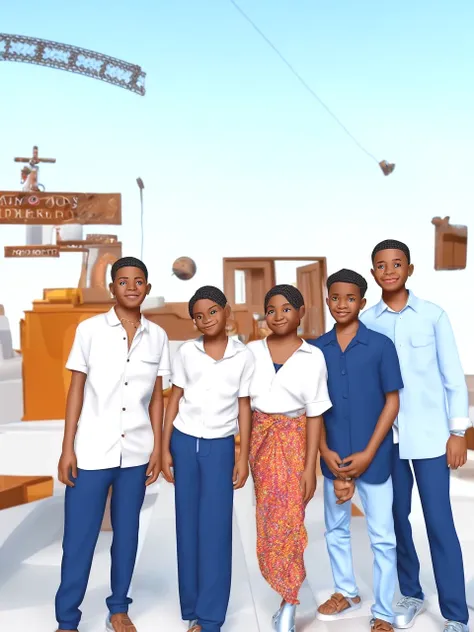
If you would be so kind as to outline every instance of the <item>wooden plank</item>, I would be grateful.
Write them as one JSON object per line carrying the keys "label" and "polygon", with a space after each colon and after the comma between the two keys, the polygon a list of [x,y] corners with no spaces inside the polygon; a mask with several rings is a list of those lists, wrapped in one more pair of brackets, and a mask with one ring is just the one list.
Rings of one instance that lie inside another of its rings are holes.
{"label": "wooden plank", "polygon": [[56,258],[60,256],[60,251],[58,247],[53,245],[46,245],[30,246],[24,245],[26,246],[5,246],[4,253],[5,258]]}
{"label": "wooden plank", "polygon": [[6,476],[0,476],[0,509],[5,509],[25,504],[31,502],[50,497],[53,495],[53,489],[54,485],[52,477],[42,476]]}
{"label": "wooden plank", "polygon": [[121,195],[116,193],[67,193],[31,191],[23,192],[0,191],[0,224],[41,225],[86,224],[121,225]]}

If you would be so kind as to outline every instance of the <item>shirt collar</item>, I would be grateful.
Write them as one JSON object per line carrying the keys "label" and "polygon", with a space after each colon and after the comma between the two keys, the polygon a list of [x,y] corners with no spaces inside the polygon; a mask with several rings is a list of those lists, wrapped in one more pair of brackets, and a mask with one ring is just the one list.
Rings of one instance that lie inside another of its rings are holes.
{"label": "shirt collar", "polygon": [[[226,349],[224,353],[223,359],[232,357],[246,348],[245,346],[237,337],[229,336],[228,339]],[[193,341],[197,348],[205,354],[204,341],[203,336],[201,336]]]}
{"label": "shirt collar", "polygon": [[[301,340],[302,344],[301,345],[295,352],[303,352],[312,353],[312,345],[309,344],[306,340],[302,339]],[[268,345],[267,340],[268,339],[264,338],[263,343],[266,349],[268,350]]]}
{"label": "shirt collar", "polygon": [[[408,295],[408,300],[406,306],[400,311],[403,311],[408,308],[413,309],[416,313],[419,309],[419,299],[414,295],[412,291],[409,290]],[[385,302],[381,299],[379,303],[375,306],[375,316],[378,318],[384,311],[393,312],[393,310],[388,307]]]}
{"label": "shirt collar", "polygon": [[[358,330],[355,336],[351,342],[365,344],[366,346],[369,342],[369,336],[367,327],[359,320],[359,325]],[[337,343],[336,324],[330,332],[328,332],[327,339],[324,344],[326,346],[332,344]]]}
{"label": "shirt collar", "polygon": [[[117,315],[114,306],[106,314],[106,320],[109,326],[116,326],[121,325],[121,321],[119,319]],[[143,314],[141,316],[141,324],[139,328],[145,331],[149,331],[149,321],[145,318]]]}

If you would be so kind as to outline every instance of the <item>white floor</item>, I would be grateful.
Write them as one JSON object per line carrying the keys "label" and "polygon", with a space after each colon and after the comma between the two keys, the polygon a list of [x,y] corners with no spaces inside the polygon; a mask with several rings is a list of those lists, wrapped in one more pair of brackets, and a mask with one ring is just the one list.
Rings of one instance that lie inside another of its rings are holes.
{"label": "white floor", "polygon": [[[57,486],[54,498],[0,512],[0,630],[7,632],[53,632],[55,626],[53,604],[58,582],[61,550],[63,490]],[[160,481],[147,495],[142,516],[140,548],[132,592],[134,600],[130,613],[140,632],[159,630],[182,632],[186,629],[180,618],[177,594],[176,561],[174,533],[174,504],[172,486]],[[330,571],[323,535],[322,496],[321,485],[307,512],[307,524],[310,540],[306,555],[308,577],[301,591],[297,625],[299,630],[314,630],[322,632],[367,632],[371,597],[371,554],[363,518],[353,519],[354,558],[364,605],[351,620],[326,623],[313,620],[317,604],[328,596],[332,588]],[[234,564],[232,590],[227,620],[223,631],[270,632],[270,619],[280,600],[261,578],[255,554],[255,524],[252,488],[250,484],[237,493],[235,501]],[[474,477],[472,472],[453,477],[452,494],[456,521],[463,548],[470,604],[474,604]],[[81,632],[104,632],[105,600],[108,594],[110,533],[102,533],[99,540],[87,595],[83,605]],[[28,443],[30,438],[43,447],[48,443],[55,452],[60,425],[52,424],[49,442],[34,426],[27,432],[16,426],[3,426],[0,436],[0,473],[32,473],[31,460],[15,458],[15,442]],[[428,632],[443,629],[443,622],[439,614],[427,543],[418,500],[414,500],[413,522],[422,566],[422,580],[428,599],[428,612],[417,620],[414,630]],[[34,473],[46,474],[55,460],[43,453],[47,466]]]}

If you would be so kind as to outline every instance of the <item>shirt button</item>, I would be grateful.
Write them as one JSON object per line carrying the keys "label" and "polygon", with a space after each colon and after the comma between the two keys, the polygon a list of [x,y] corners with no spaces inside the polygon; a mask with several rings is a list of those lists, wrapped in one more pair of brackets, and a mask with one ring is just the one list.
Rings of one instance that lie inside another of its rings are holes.
{"label": "shirt button", "polygon": [[127,359],[127,362],[130,362],[130,359]]}
{"label": "shirt button", "polygon": [[121,437],[124,438],[125,436],[125,434],[122,434]]}
{"label": "shirt button", "polygon": [[125,382],[125,385],[128,385],[128,382]]}
{"label": "shirt button", "polygon": [[343,394],[343,398],[346,399],[348,398],[347,394]]}
{"label": "shirt button", "polygon": [[343,369],[341,373],[343,374],[341,375],[343,375],[347,374],[346,373],[345,369],[344,371]]}
{"label": "shirt button", "polygon": [[121,409],[124,411],[126,411],[126,408],[124,407]]}

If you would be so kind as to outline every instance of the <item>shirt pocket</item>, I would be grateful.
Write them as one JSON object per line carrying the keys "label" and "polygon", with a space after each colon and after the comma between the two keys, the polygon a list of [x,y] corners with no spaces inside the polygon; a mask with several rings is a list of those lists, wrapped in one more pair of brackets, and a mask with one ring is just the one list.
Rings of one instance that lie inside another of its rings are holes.
{"label": "shirt pocket", "polygon": [[436,342],[435,335],[430,333],[421,333],[413,333],[410,339],[410,343],[412,351],[411,355],[413,360],[413,368],[418,371],[423,372],[431,365],[437,362],[436,347]]}
{"label": "shirt pocket", "polygon": [[159,365],[160,359],[160,355],[156,354],[145,354],[141,355],[138,364],[140,373],[145,377],[149,379],[154,381],[158,374]]}

